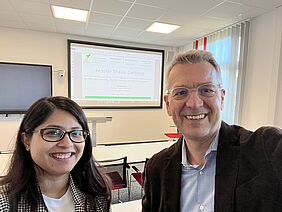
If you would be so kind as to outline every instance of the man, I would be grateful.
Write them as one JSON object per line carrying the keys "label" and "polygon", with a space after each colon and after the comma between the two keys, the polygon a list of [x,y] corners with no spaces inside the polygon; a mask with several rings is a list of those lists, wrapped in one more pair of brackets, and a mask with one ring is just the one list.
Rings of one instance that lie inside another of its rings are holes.
{"label": "man", "polygon": [[211,54],[204,51],[191,50],[176,57],[168,70],[167,79],[167,93],[164,97],[168,114],[172,117],[176,126],[183,136],[175,144],[153,156],[147,163],[145,173],[144,196],[142,200],[142,212],[156,212],[164,211],[171,212],[194,212],[203,211],[208,212],[215,211],[220,212],[245,211],[262,211],[266,212],[275,211],[282,211],[282,130],[270,127],[264,127],[252,132],[238,126],[230,126],[221,120],[220,112],[223,108],[225,92],[222,86],[220,68]]}

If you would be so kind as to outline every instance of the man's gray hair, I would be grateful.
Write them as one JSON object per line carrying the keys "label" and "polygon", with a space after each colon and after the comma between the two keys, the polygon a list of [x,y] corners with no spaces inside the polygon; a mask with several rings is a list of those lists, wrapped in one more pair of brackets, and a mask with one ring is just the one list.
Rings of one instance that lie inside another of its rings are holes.
{"label": "man's gray hair", "polygon": [[172,63],[171,64],[167,70],[166,77],[167,83],[167,89],[168,87],[168,78],[171,71],[174,66],[178,64],[193,64],[203,62],[207,62],[211,64],[215,69],[218,73],[219,79],[221,84],[221,70],[218,64],[213,56],[211,52],[200,50],[189,50],[189,51],[177,54],[173,59]]}

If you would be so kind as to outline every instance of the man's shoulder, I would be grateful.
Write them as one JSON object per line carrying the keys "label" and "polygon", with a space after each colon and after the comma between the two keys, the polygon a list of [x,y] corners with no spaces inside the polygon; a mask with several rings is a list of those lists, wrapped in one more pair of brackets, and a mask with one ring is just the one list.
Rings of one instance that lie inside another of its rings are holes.
{"label": "man's shoulder", "polygon": [[237,144],[241,144],[254,140],[259,142],[263,141],[267,141],[271,140],[280,141],[281,139],[282,133],[282,129],[276,127],[270,126],[263,126],[253,131],[237,125],[229,125],[224,122],[223,122],[221,127],[220,134],[224,139],[228,138],[232,140],[237,140],[240,142]]}
{"label": "man's shoulder", "polygon": [[280,155],[282,155],[282,129],[276,127],[268,126],[258,128],[254,133],[254,136],[256,141],[261,143],[266,152],[266,153],[271,154],[275,152]]}
{"label": "man's shoulder", "polygon": [[272,126],[262,126],[253,131],[249,130],[246,129],[242,127],[238,127],[238,134],[239,134],[241,139],[241,143],[244,143],[250,141],[260,142],[264,143],[273,142],[277,143],[278,142],[282,142],[282,129]]}
{"label": "man's shoulder", "polygon": [[155,167],[159,167],[168,159],[177,158],[181,156],[181,150],[182,138],[179,139],[179,140],[170,146],[153,155],[148,162],[149,166],[153,165]]}
{"label": "man's shoulder", "polygon": [[182,138],[181,138],[176,142],[174,143],[170,146],[166,148],[165,148],[159,152],[154,155],[154,157],[159,158],[161,158],[171,156],[177,154],[179,149],[179,144],[180,146],[182,142]]}
{"label": "man's shoulder", "polygon": [[279,127],[269,126],[263,126],[261,127],[254,131],[256,132],[253,133],[257,133],[265,135],[270,134],[274,136],[276,136],[280,137],[282,134],[282,129],[278,128]]}
{"label": "man's shoulder", "polygon": [[264,126],[260,127],[253,131],[244,128],[240,126],[232,125],[226,125],[226,124],[221,127],[223,128],[221,136],[221,143],[228,143],[235,146],[240,146],[241,150],[246,150],[247,152],[251,151],[251,152],[255,153],[263,151],[263,154],[270,155],[274,153],[281,156],[282,160],[282,129],[272,126]]}

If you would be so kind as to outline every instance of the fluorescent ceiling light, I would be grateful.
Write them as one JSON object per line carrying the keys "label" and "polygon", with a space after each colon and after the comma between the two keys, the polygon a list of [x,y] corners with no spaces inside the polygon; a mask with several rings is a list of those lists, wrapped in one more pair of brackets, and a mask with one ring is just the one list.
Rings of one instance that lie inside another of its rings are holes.
{"label": "fluorescent ceiling light", "polygon": [[145,30],[148,31],[152,32],[163,33],[168,34],[180,27],[181,26],[168,24],[156,22],[154,23],[149,27]]}
{"label": "fluorescent ceiling light", "polygon": [[58,6],[52,5],[52,9],[54,17],[64,19],[73,20],[77,21],[86,22],[87,17],[88,13],[88,11],[84,10],[70,8]]}

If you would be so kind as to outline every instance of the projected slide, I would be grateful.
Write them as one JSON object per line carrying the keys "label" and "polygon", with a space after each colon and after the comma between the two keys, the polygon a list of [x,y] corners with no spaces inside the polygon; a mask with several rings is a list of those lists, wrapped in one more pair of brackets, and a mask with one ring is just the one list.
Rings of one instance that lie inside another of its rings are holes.
{"label": "projected slide", "polygon": [[94,108],[102,108],[107,107],[112,108],[145,107],[161,107],[162,95],[163,63],[163,50],[156,50],[124,47],[118,46],[106,46],[102,44],[84,43],[69,41],[69,81],[70,97],[77,102],[83,107]]}

